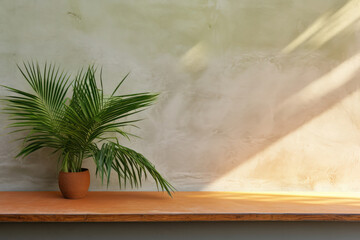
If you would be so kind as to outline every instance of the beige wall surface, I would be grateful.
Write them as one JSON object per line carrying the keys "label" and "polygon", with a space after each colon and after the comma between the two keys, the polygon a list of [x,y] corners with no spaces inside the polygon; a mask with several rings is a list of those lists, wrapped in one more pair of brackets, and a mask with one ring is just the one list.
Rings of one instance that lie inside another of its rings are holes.
{"label": "beige wall surface", "polygon": [[[122,89],[123,93],[154,91],[161,93],[159,102],[141,115],[147,119],[138,125],[142,128],[130,130],[143,138],[122,142],[146,155],[178,190],[261,191],[360,191],[360,32],[359,28],[360,0],[187,0],[181,1],[149,0],[95,1],[0,0],[0,83],[23,89],[29,90],[15,66],[23,60],[54,61],[75,74],[80,67],[93,63],[103,67],[105,84],[108,91],[130,70],[130,77]],[[57,189],[57,176],[56,157],[49,155],[50,151],[44,150],[23,159],[14,159],[21,143],[12,141],[17,137],[6,135],[6,117],[1,114],[0,157],[0,190],[46,190]],[[91,190],[118,190],[116,175],[108,189],[92,176]],[[153,182],[148,181],[141,190],[154,190]],[[94,166],[90,160],[84,164],[94,173]],[[1,97],[7,93],[0,88]]]}

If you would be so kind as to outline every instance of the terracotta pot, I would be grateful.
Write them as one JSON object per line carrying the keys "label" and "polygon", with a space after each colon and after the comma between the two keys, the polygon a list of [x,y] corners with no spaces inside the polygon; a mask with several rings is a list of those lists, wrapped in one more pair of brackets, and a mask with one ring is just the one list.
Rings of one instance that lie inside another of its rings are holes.
{"label": "terracotta pot", "polygon": [[71,199],[75,199],[84,198],[87,194],[90,183],[90,175],[88,169],[82,168],[82,172],[60,172],[59,175],[59,187],[61,192],[65,199],[66,198]]}

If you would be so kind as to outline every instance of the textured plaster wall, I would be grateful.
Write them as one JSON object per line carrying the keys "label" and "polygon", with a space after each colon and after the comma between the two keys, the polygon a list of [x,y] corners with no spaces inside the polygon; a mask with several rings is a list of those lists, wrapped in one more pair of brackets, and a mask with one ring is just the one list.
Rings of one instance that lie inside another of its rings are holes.
{"label": "textured plaster wall", "polygon": [[[109,92],[124,75],[131,70],[130,78],[123,87],[122,92],[153,91],[162,92],[158,104],[142,114],[147,119],[140,124],[141,130],[131,130],[144,138],[125,143],[146,155],[178,190],[285,191],[360,191],[360,185],[360,34],[359,27],[360,1],[330,0],[195,0],[173,1],[156,0],[116,1],[70,1],[0,0],[0,83],[28,90],[14,64],[26,60],[53,61],[74,73],[80,67],[92,63],[103,66],[106,85]],[[6,135],[6,130],[2,130],[0,138],[0,190],[41,190],[56,189],[56,158],[49,155],[46,149],[25,159],[14,159],[20,144],[12,141],[16,137]],[[93,176],[91,189],[107,189]],[[154,190],[150,180],[142,189]],[[90,161],[84,164],[94,173],[94,167]],[[1,115],[0,126],[6,126],[5,116]],[[118,189],[115,177],[110,189]],[[0,95],[6,94],[1,88]]]}

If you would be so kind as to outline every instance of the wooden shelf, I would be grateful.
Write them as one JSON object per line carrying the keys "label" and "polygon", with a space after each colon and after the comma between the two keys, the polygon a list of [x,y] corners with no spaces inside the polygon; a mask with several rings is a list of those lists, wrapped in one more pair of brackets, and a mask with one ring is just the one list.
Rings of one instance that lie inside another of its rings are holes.
{"label": "wooden shelf", "polygon": [[0,192],[0,222],[159,222],[198,221],[360,221],[360,195],[354,194],[318,194],[314,195],[306,194],[262,193],[215,192],[177,192],[172,199],[162,192],[89,192],[87,198],[76,200],[63,199],[59,192]]}

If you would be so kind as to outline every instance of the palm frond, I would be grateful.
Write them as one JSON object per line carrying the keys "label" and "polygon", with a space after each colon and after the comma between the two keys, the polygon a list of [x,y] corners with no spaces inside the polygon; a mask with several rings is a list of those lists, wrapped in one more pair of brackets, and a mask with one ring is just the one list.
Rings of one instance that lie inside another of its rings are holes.
{"label": "palm frond", "polygon": [[109,184],[111,172],[112,168],[117,173],[120,186],[130,184],[131,187],[140,187],[142,184],[142,180],[147,178],[148,174],[154,179],[158,189],[165,191],[170,195],[175,190],[173,186],[163,178],[155,168],[155,166],[141,154],[131,149],[114,142],[109,142],[102,144],[101,148],[95,147],[93,151],[93,158],[97,166],[96,173],[99,174],[102,180],[103,181],[106,176],[107,184]]}
{"label": "palm frond", "polygon": [[33,94],[17,89],[5,86],[4,87],[15,95],[6,96],[2,100],[7,104],[3,111],[11,116],[8,118],[14,122],[8,126],[19,129],[17,131],[27,131],[30,133],[25,137],[21,138],[25,145],[18,155],[24,157],[33,152],[43,147],[59,147],[63,144],[64,140],[61,134],[61,120],[66,94],[70,86],[69,81],[69,75],[63,72],[59,73],[59,68],[52,64],[48,65],[46,63],[42,72],[38,64],[30,63],[24,63],[23,68],[19,67],[20,71],[31,87],[35,94]]}

